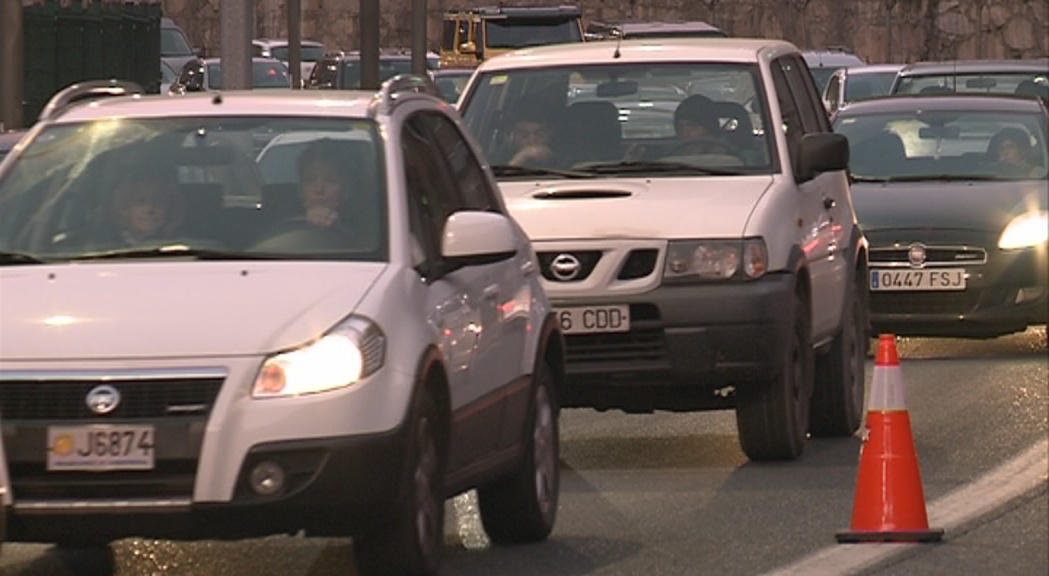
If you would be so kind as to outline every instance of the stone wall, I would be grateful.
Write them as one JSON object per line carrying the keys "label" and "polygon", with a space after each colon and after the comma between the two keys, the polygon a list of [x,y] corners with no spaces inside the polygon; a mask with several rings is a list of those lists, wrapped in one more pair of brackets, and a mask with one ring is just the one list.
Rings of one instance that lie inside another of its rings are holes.
{"label": "stone wall", "polygon": [[[585,18],[604,21],[673,19],[710,21],[733,36],[783,38],[803,48],[845,46],[871,63],[995,57],[1021,58],[1049,56],[1049,3],[1045,0],[576,0]],[[333,48],[357,49],[359,0],[302,0],[302,37],[318,40]],[[204,45],[214,54],[219,46],[219,0],[161,0],[166,14],[181,25],[195,45]],[[381,0],[381,42],[383,46],[410,46],[411,0]],[[256,0],[256,36],[286,37],[286,0]],[[494,1],[427,0],[429,45],[438,46],[442,11],[448,9],[498,3]],[[569,4],[572,0],[509,0],[504,5],[546,5]]]}

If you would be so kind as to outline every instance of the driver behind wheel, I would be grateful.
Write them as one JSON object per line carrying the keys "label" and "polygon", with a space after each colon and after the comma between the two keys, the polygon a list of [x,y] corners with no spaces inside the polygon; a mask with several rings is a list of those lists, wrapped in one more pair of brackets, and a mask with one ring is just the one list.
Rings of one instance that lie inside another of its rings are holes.
{"label": "driver behind wheel", "polygon": [[351,176],[347,167],[347,159],[331,141],[317,140],[306,147],[299,159],[299,197],[303,207],[306,220],[313,225],[324,228],[332,227],[339,221],[340,213],[349,200]]}
{"label": "driver behind wheel", "polygon": [[119,242],[131,246],[153,239],[171,236],[180,221],[180,204],[177,190],[172,182],[157,178],[149,169],[138,169],[121,179],[111,195],[111,212],[115,223]]}

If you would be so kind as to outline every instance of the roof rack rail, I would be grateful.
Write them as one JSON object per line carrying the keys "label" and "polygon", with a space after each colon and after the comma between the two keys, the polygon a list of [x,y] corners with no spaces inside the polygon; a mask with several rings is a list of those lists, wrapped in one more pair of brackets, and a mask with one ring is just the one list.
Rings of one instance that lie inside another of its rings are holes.
{"label": "roof rack rail", "polygon": [[382,83],[377,97],[381,104],[385,113],[391,112],[395,107],[400,97],[409,94],[424,94],[441,100],[441,96],[431,77],[411,74],[399,74]]}
{"label": "roof rack rail", "polygon": [[49,120],[61,114],[74,104],[81,101],[106,97],[134,95],[141,95],[145,93],[144,89],[137,83],[129,81],[114,79],[108,80],[96,80],[73,84],[57,92],[47,103],[39,115],[38,120]]}

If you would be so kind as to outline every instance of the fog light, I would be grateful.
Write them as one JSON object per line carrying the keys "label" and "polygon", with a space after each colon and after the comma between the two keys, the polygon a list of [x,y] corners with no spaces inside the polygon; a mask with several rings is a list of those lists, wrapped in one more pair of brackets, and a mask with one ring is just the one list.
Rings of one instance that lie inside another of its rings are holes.
{"label": "fog light", "polygon": [[1041,297],[1044,291],[1043,287],[1026,287],[1021,289],[1017,292],[1014,304],[1020,304],[1036,300]]}
{"label": "fog light", "polygon": [[267,460],[258,463],[252,469],[250,475],[250,485],[252,490],[257,494],[263,496],[271,496],[281,492],[285,489],[286,474],[283,468],[278,464],[272,461]]}

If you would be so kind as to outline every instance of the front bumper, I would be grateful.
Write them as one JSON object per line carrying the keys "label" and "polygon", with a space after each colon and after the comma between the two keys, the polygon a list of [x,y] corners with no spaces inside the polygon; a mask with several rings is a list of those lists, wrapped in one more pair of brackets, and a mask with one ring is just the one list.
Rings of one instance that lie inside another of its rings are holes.
{"label": "front bumper", "polygon": [[[997,250],[994,238],[966,238],[968,248],[984,246],[985,263],[965,265],[967,276],[965,291],[872,291],[870,295],[870,318],[874,333],[892,333],[903,336],[929,337],[991,338],[1026,330],[1027,326],[1045,324],[1049,315],[1049,276],[1046,247],[1009,251]],[[884,268],[872,260],[871,270]]]}
{"label": "front bumper", "polygon": [[[99,365],[0,366],[0,402],[3,413],[3,441],[10,475],[7,540],[76,543],[97,543],[130,536],[165,538],[238,538],[305,531],[318,535],[352,535],[376,519],[381,519],[397,496],[403,474],[403,426],[414,377],[389,365],[365,381],[340,390],[290,398],[255,400],[249,394],[260,360],[256,358],[208,358],[211,369],[201,370],[199,359],[169,361],[160,369],[155,362],[124,362]],[[99,424],[153,425],[154,463],[152,470],[48,472],[48,425],[76,426]],[[96,385],[98,377],[119,390],[123,399],[118,410],[103,417],[84,411],[84,391]],[[285,490],[262,497],[250,488],[250,471],[263,460],[278,463],[286,474]]]}
{"label": "front bumper", "polygon": [[[322,536],[351,536],[366,528],[369,522],[383,517],[398,494],[405,443],[402,430],[387,434],[274,443],[253,447],[240,466],[239,479],[233,500],[225,503],[177,502],[169,500],[162,505],[159,499],[128,499],[103,505],[60,509],[54,507],[20,508],[15,490],[15,507],[8,511],[8,541],[79,543],[102,543],[126,537],[178,539],[234,539],[289,533],[305,530],[307,534]],[[289,489],[279,496],[263,497],[254,494],[248,487],[248,476],[253,465],[264,460],[281,463],[288,472]]]}
{"label": "front bumper", "polygon": [[566,334],[566,382],[560,397],[564,407],[586,407],[641,412],[660,410],[686,411],[731,408],[735,402],[731,389],[762,385],[776,374],[790,328],[790,308],[796,279],[790,274],[771,274],[757,281],[742,283],[664,285],[642,294],[599,299],[594,298],[553,300],[554,308],[614,304],[629,304],[632,328],[626,333]]}

